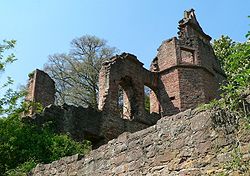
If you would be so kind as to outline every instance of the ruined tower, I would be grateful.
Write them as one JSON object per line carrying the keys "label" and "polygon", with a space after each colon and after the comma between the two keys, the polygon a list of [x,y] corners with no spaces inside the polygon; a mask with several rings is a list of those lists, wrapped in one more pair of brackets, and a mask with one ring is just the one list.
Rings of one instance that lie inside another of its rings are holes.
{"label": "ruined tower", "polygon": [[[158,100],[151,96],[151,111],[155,112],[160,111],[162,116],[174,114],[189,108],[193,108],[200,104],[209,102],[211,100],[219,97],[219,85],[225,78],[224,74],[220,67],[210,43],[211,37],[204,33],[197,20],[193,9],[184,12],[184,18],[179,21],[178,31],[178,38],[175,37],[163,42],[159,48],[157,56],[152,62],[150,70],[159,74],[158,85],[159,100]],[[155,105],[159,102],[159,107]]]}
{"label": "ruined tower", "polygon": [[[51,106],[45,109],[42,115],[38,115],[38,122],[54,119],[59,132],[65,132],[69,133],[77,139],[85,138],[91,140],[96,147],[112,139],[117,137],[125,131],[134,132],[148,127],[155,124],[162,117],[172,115],[190,108],[194,108],[201,104],[206,103],[215,98],[219,97],[219,88],[220,84],[225,78],[224,74],[215,56],[213,49],[210,44],[211,37],[204,33],[195,16],[193,9],[184,12],[184,18],[179,21],[178,31],[178,36],[165,41],[159,47],[157,55],[152,62],[150,70],[147,70],[135,55],[128,53],[124,53],[115,56],[104,62],[99,74],[99,82],[98,111],[90,107],[89,108],[77,107],[67,105],[59,106]],[[55,87],[54,81],[44,72],[38,69],[30,76],[26,101],[41,103],[44,107],[54,103]],[[151,89],[150,98],[150,113],[145,106],[145,94],[144,87]],[[32,107],[29,115],[33,114],[35,109]]]}
{"label": "ruined tower", "polygon": [[179,21],[178,31],[178,36],[165,41],[161,45],[158,50],[158,53],[151,65],[150,71],[144,68],[142,63],[133,55],[126,53],[116,56],[104,64],[100,72],[99,79],[99,110],[103,110],[104,112],[108,112],[109,116],[114,116],[115,112],[119,110],[118,106],[119,102],[118,97],[118,87],[121,86],[124,92],[123,97],[124,102],[123,106],[123,110],[129,110],[126,112],[122,112],[124,118],[132,120],[136,120],[144,123],[144,120],[147,116],[144,108],[144,86],[151,88],[150,101],[150,113],[160,115],[161,117],[175,114],[189,108],[194,108],[201,104],[209,102],[211,100],[219,97],[219,88],[220,84],[225,78],[224,74],[215,55],[212,47],[210,43],[211,37],[204,33],[197,20],[193,9],[184,12],[184,18]]}
{"label": "ruined tower", "polygon": [[[50,78],[48,74],[41,70],[37,69],[29,75],[28,89],[28,93],[25,99],[26,102],[34,102],[39,103],[43,106],[41,107],[45,107],[51,104],[54,104],[55,98],[55,85],[54,81]],[[29,113],[29,115],[33,114],[35,110],[35,107],[33,106]]]}

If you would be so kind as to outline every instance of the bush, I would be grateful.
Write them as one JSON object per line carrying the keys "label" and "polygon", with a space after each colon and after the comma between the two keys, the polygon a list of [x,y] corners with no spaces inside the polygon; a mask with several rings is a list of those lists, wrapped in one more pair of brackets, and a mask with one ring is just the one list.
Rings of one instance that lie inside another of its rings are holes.
{"label": "bush", "polygon": [[89,142],[85,141],[81,142],[77,142],[73,140],[67,135],[62,135],[54,134],[48,124],[46,127],[42,128],[33,125],[27,124],[22,123],[20,119],[18,113],[5,118],[0,119],[0,173],[5,173],[2,175],[13,175],[14,172],[16,175],[20,175],[21,172],[26,172],[32,168],[38,163],[48,163],[58,159],[65,156],[73,155],[77,153],[81,153],[85,154],[91,147]]}
{"label": "bush", "polygon": [[214,41],[213,45],[215,53],[219,60],[227,77],[227,82],[220,87],[223,91],[222,95],[222,100],[218,103],[216,105],[223,109],[230,111],[238,117],[236,118],[242,117],[246,117],[250,122],[249,111],[246,107],[246,102],[242,96],[246,90],[250,88],[250,45],[249,41],[243,43],[239,43],[235,42],[227,36],[223,36],[219,39]]}

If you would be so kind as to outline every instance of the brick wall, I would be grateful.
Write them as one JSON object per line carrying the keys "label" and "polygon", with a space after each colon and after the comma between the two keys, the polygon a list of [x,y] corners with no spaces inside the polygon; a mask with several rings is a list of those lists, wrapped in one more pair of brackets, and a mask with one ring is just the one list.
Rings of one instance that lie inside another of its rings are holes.
{"label": "brick wall", "polygon": [[[145,106],[144,85],[149,86],[152,90],[156,90],[157,83],[158,79],[158,75],[143,68],[143,64],[133,55],[128,53],[123,53],[123,54],[116,56],[109,61],[105,62],[100,72],[99,79],[99,110],[102,110],[107,118],[112,117],[118,117],[119,115],[123,118],[136,121],[147,124],[153,124],[147,120],[147,114],[145,110]],[[123,91],[123,112],[119,109],[118,104],[118,98],[119,86]]]}
{"label": "brick wall", "polygon": [[161,111],[163,116],[175,114],[179,112],[180,104],[180,91],[179,82],[180,82],[179,78],[178,74],[179,76],[178,70],[174,69],[172,70],[168,70],[167,72],[160,74],[160,78],[158,87],[159,89],[160,103],[161,107]]}
{"label": "brick wall", "polygon": [[[225,77],[216,58],[211,45],[210,44],[211,37],[204,33],[195,16],[193,8],[189,11],[184,11],[184,18],[179,23],[179,34],[178,38],[175,37],[165,41],[162,44],[159,48],[157,56],[153,61],[151,65],[151,71],[157,72],[159,75],[158,87],[159,99],[162,116],[174,114],[187,109],[196,107],[200,104],[206,103],[211,100],[219,97],[219,85],[225,78]],[[153,96],[152,102],[156,102]]]}
{"label": "brick wall", "polygon": [[205,72],[200,68],[178,68],[179,73],[179,77],[180,83],[179,81],[180,87],[180,99],[181,103],[180,110],[184,110],[189,108],[196,107],[200,104],[204,103],[206,102],[205,95],[205,89],[204,91],[205,86],[203,80]]}
{"label": "brick wall", "polygon": [[171,67],[177,65],[177,58],[176,54],[177,42],[177,38],[175,37],[168,40],[164,41],[163,41],[161,45],[158,50],[157,59],[158,57],[158,63],[159,71],[162,71]]}
{"label": "brick wall", "polygon": [[[30,76],[28,84],[28,93],[25,99],[27,101],[40,103],[43,107],[45,107],[51,104],[54,104],[55,98],[55,85],[54,81],[50,78],[48,74],[41,70],[37,69],[36,69]],[[30,112],[32,114],[34,110],[33,108]]]}

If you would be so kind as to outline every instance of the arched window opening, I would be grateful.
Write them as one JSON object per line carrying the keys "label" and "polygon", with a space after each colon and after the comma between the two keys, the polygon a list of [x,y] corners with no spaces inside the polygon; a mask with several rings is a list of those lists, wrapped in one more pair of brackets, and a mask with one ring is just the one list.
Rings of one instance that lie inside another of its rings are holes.
{"label": "arched window opening", "polygon": [[145,111],[149,113],[155,113],[159,114],[160,112],[160,107],[157,95],[156,94],[152,89],[145,85],[144,86],[144,103]]}
{"label": "arched window opening", "polygon": [[123,117],[123,113],[124,101],[123,96],[124,92],[121,86],[119,84],[118,91],[118,100],[117,105],[118,103],[118,109],[120,113],[122,119]]}
{"label": "arched window opening", "polygon": [[132,80],[131,78],[126,76],[122,78],[119,84],[118,91],[118,107],[121,117],[121,118],[126,119],[130,119],[134,118],[132,117],[134,112],[131,107],[131,102],[135,103],[136,102],[132,101],[134,98],[134,92],[132,84]]}
{"label": "arched window opening", "polygon": [[144,87],[144,107],[146,112],[149,113],[150,113],[150,95],[151,89],[149,87],[145,86]]}

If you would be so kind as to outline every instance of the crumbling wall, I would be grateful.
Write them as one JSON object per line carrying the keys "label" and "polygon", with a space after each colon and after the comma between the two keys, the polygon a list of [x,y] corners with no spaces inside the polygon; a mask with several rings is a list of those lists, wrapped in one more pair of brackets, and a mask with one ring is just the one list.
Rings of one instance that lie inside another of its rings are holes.
{"label": "crumbling wall", "polygon": [[[223,79],[224,75],[216,58],[210,43],[211,37],[204,33],[195,16],[193,9],[184,12],[184,17],[179,23],[179,29],[178,36],[163,42],[159,48],[157,56],[153,61],[151,65],[150,71],[144,68],[142,63],[134,55],[127,53],[115,56],[109,60],[103,63],[99,76],[99,101],[98,108],[101,112],[102,116],[102,121],[100,127],[100,135],[105,137],[108,140],[112,139],[131,127],[129,125],[124,127],[124,123],[129,124],[137,124],[139,130],[155,124],[159,118],[172,115],[190,108],[194,108],[201,104],[206,103],[219,96],[219,85]],[[26,99],[28,101],[40,102],[44,107],[54,103],[54,99],[55,89],[53,80],[47,74],[40,70],[36,70],[30,79],[29,86],[29,93]],[[145,109],[145,101],[144,86],[151,88],[150,101],[150,114]]]}
{"label": "crumbling wall", "polygon": [[[28,93],[25,99],[28,102],[34,102],[39,103],[44,107],[45,107],[51,104],[54,104],[55,98],[55,84],[48,74],[41,70],[37,69],[29,75],[28,89]],[[35,111],[34,106],[30,111],[29,113],[30,115],[34,113]]]}
{"label": "crumbling wall", "polygon": [[[108,61],[104,63],[100,72],[99,79],[99,104],[98,109],[104,112],[106,117],[119,116],[126,119],[143,123],[149,125],[155,124],[154,116],[150,117],[145,110],[145,104],[144,86],[150,87],[153,91],[157,89],[158,74],[151,72],[144,68],[142,63],[134,55],[127,53],[123,53],[112,58]],[[118,107],[119,99],[119,86],[123,92],[123,101],[124,105],[122,110]]]}
{"label": "crumbling wall", "polygon": [[159,74],[158,87],[160,100],[161,112],[162,116],[175,114],[186,109],[196,107],[200,104],[206,103],[214,99],[219,97],[219,86],[225,78],[225,75],[221,69],[221,68],[210,43],[211,37],[204,33],[197,20],[193,9],[184,12],[184,18],[179,21],[178,31],[178,38],[175,37],[165,41],[161,45],[158,50],[157,56],[154,60],[150,70]]}
{"label": "crumbling wall", "polygon": [[22,118],[22,122],[35,124],[39,126],[42,126],[47,123],[51,125],[54,132],[67,134],[75,140],[78,141],[87,140],[91,141],[93,149],[100,146],[117,137],[124,132],[134,132],[150,127],[148,125],[134,121],[123,119],[118,116],[107,117],[102,112],[97,110],[90,107],[86,108],[79,106],[78,107],[71,105],[65,104],[61,106],[52,105],[48,106],[40,113],[36,113],[31,116],[26,116]]}
{"label": "crumbling wall", "polygon": [[[144,87],[145,85],[149,87],[154,90],[156,90],[157,82],[157,74],[151,72],[144,68],[142,63],[133,55],[128,53],[124,53],[120,55],[117,55],[106,62],[104,62],[99,75],[99,102],[98,107],[101,112],[102,110],[102,118],[101,135],[110,140],[119,135],[125,131],[137,131],[146,128],[151,125],[155,124],[159,117],[159,111],[155,113],[150,114],[145,111],[145,106]],[[122,96],[123,106],[119,107],[120,100],[119,94],[122,89],[123,93]]]}
{"label": "crumbling wall", "polygon": [[101,112],[98,111],[90,107],[88,108],[84,108],[80,106],[78,107],[64,104],[63,106],[50,105],[45,108],[42,113],[36,113],[31,116],[22,117],[22,121],[26,123],[30,123],[35,124],[39,126],[43,126],[44,124],[48,123],[56,133],[62,133],[70,135],[74,140],[78,141],[82,141],[83,139],[90,140],[93,144],[94,147],[99,146],[102,142],[103,138],[100,134],[101,118]]}
{"label": "crumbling wall", "polygon": [[[194,109],[178,114],[177,113],[209,101],[218,97],[219,83],[224,79],[224,75],[217,61],[210,43],[211,37],[204,33],[195,17],[194,10],[184,11],[184,17],[179,23],[178,38],[174,38],[164,41],[158,50],[157,56],[152,62],[150,71],[144,68],[142,63],[134,55],[127,53],[117,55],[103,64],[99,77],[99,99],[97,121],[89,115],[83,116],[71,110],[63,111],[63,117],[71,119],[72,123],[86,119],[87,123],[83,125],[73,126],[75,135],[95,136],[109,143],[93,151],[84,158],[77,156],[65,158],[47,165],[39,165],[33,171],[33,175],[116,175],[198,175],[213,174],[224,169],[221,165],[231,159],[232,146],[240,142],[244,148],[249,147],[250,138],[239,139],[230,126],[228,130],[214,129],[213,120],[208,112],[197,113]],[[148,86],[152,91],[150,95],[150,114],[145,111],[145,105],[144,86]],[[217,156],[218,148],[223,148],[221,155]],[[119,102],[120,88],[122,92],[122,102]],[[125,131],[137,133],[126,133],[112,141]],[[123,107],[119,109],[119,103],[123,103]],[[243,154],[249,160],[249,155]],[[159,117],[165,117],[158,121]],[[92,124],[96,126],[92,130]],[[93,140],[94,144],[99,140]]]}
{"label": "crumbling wall", "polygon": [[[134,91],[136,84],[135,79],[128,79],[128,77],[120,77],[118,81],[121,86],[123,86],[127,96],[124,103],[131,105],[131,110],[136,117],[136,113],[141,113],[139,117],[144,117],[141,121],[128,118],[121,118],[119,112],[115,111],[117,107],[112,107],[113,104],[118,102],[107,101],[105,108],[101,111],[97,110],[90,107],[86,108],[73,106],[65,104],[61,106],[54,105],[55,89],[54,81],[43,71],[36,69],[30,76],[28,87],[28,93],[26,97],[26,101],[29,102],[41,103],[44,108],[43,112],[39,113],[36,113],[36,104],[32,104],[31,108],[28,114],[24,114],[22,120],[27,123],[32,123],[38,125],[43,125],[46,123],[52,123],[54,131],[57,133],[65,133],[70,135],[74,140],[81,141],[84,139],[92,141],[93,148],[96,148],[119,136],[121,134],[126,131],[131,132],[135,132],[146,128],[156,123],[159,118],[152,115],[150,118],[144,112],[144,95],[143,88],[139,87]],[[143,86],[150,83],[153,79],[149,71],[141,69],[146,73],[141,75],[149,74],[147,78],[140,80]],[[139,63],[139,61],[132,57],[128,57],[128,63],[132,61],[126,70],[133,67],[133,63]],[[112,97],[115,96],[117,99],[118,90],[115,89],[116,92],[109,91],[108,97]],[[116,84],[111,84],[111,90],[115,88]],[[134,100],[139,103],[131,104],[129,103]],[[113,78],[116,78],[116,74],[112,72]],[[123,66],[123,64],[118,64],[119,68]],[[130,74],[126,74],[131,77],[134,75]],[[100,92],[107,89],[101,89]],[[137,65],[135,64],[135,71]]]}
{"label": "crumbling wall", "polygon": [[63,158],[50,164],[40,164],[33,170],[31,175],[80,175],[99,176],[118,175],[122,176],[128,175],[132,176],[149,175],[188,175],[192,176],[205,175],[217,175],[221,174],[238,175],[242,174],[249,175],[250,147],[250,130],[245,129],[243,124],[241,124],[242,129],[237,130],[234,126],[220,127],[215,125],[209,111],[198,112],[198,110],[188,110],[173,116],[160,119],[157,124],[141,131],[134,133],[125,133],[121,135],[116,139],[110,141],[106,144],[97,149],[92,151],[86,156],[77,155]]}

